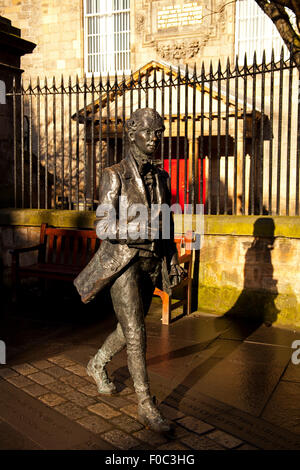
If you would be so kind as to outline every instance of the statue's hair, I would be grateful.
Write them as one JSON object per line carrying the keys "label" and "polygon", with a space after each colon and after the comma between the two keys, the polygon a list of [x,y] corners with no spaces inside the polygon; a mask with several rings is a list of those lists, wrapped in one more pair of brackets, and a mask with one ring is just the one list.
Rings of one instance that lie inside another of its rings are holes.
{"label": "statue's hair", "polygon": [[127,132],[131,130],[136,131],[140,124],[143,120],[143,118],[148,117],[152,118],[153,121],[156,121],[160,123],[162,130],[166,129],[165,128],[162,117],[160,115],[157,111],[151,108],[140,108],[138,109],[132,113],[131,117],[126,121],[125,127]]}

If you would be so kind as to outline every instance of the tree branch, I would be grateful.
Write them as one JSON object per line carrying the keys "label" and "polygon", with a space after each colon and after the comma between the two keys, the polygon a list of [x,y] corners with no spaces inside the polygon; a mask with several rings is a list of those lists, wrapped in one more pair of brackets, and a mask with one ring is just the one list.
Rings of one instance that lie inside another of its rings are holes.
{"label": "tree branch", "polygon": [[[295,15],[299,8],[298,5],[298,0],[277,0],[273,1],[263,0],[255,0],[256,2],[268,17],[272,20],[280,34],[283,40],[289,49],[293,48],[293,58],[299,70],[300,70],[300,36],[298,32],[296,32],[291,23],[288,14],[285,9],[285,7],[289,7],[293,12],[295,7],[296,10]],[[299,20],[299,17],[297,17],[297,25]]]}
{"label": "tree branch", "polygon": [[275,0],[270,3],[273,3],[279,5],[285,8],[288,8],[295,14],[297,22],[298,32],[299,34],[300,30],[300,4],[299,0]]}

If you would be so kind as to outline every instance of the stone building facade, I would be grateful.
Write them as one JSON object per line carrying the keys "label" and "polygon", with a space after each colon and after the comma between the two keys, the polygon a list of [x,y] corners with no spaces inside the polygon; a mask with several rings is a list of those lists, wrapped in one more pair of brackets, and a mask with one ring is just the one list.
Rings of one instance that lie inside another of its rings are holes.
{"label": "stone building facade", "polygon": [[[130,31],[131,69],[135,70],[151,60],[165,60],[176,65],[186,63],[200,65],[203,59],[208,63],[211,59],[216,65],[219,58],[224,64],[228,57],[233,61],[235,50],[234,42],[235,34],[235,4],[220,0],[203,1],[179,0],[172,2],[168,0],[130,0]],[[25,0],[2,0],[0,7],[0,15],[10,18],[17,27],[21,28],[23,36],[37,44],[36,51],[29,57],[23,57],[22,66],[25,70],[25,76],[60,76],[61,74],[82,77],[84,73],[84,11],[83,0],[78,0],[74,2]]]}

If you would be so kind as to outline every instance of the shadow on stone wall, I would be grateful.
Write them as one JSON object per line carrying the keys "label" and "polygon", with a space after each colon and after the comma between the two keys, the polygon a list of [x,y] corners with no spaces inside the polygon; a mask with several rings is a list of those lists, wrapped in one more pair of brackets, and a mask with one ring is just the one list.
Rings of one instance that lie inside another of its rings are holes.
{"label": "shadow on stone wall", "polygon": [[[273,268],[271,256],[271,252],[274,247],[275,236],[274,238],[275,225],[272,218],[260,218],[255,221],[253,233],[254,239],[245,256],[244,275],[244,283],[243,290],[233,307],[224,314],[227,316],[244,316],[260,320],[269,326],[276,321],[280,310],[278,310],[275,304],[275,300],[278,295],[277,285],[278,281],[273,278]],[[269,237],[262,236],[266,231],[271,234]]]}

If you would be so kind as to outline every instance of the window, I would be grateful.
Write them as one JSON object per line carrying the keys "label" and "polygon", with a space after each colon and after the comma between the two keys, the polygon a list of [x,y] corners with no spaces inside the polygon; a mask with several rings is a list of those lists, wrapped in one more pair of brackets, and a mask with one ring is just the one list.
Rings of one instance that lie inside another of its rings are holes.
{"label": "window", "polygon": [[94,72],[95,74],[106,73],[130,73],[130,0],[84,0],[84,29],[85,51],[85,72],[89,75]]}
{"label": "window", "polygon": [[[282,39],[271,19],[265,14],[254,0],[237,0],[236,7],[235,52],[239,57],[239,62],[243,64],[245,52],[247,55],[247,62],[252,64],[254,51],[256,50],[257,62],[261,63],[263,51],[265,49],[267,62],[271,60],[272,46],[274,49],[274,56],[276,61],[280,59],[281,48],[284,44]],[[285,57],[288,57],[288,51],[285,45],[284,48]]]}

